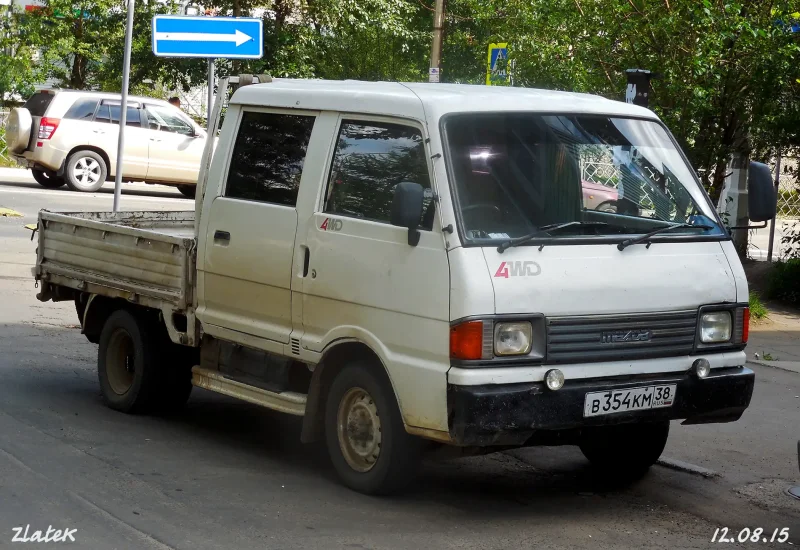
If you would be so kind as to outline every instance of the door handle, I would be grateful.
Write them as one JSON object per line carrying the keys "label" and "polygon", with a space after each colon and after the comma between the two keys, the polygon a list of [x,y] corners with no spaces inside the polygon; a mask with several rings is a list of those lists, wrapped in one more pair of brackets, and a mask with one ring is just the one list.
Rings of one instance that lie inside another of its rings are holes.
{"label": "door handle", "polygon": [[216,230],[214,234],[214,241],[222,241],[229,242],[230,240],[230,234],[228,231]]}
{"label": "door handle", "polygon": [[310,262],[310,251],[308,247],[305,247],[304,262],[303,273],[303,277],[306,277],[308,274]]}

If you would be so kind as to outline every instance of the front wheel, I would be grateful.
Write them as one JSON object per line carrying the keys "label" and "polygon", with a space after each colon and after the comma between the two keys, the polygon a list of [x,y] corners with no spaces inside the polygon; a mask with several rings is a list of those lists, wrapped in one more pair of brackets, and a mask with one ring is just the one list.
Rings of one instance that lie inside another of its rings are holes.
{"label": "front wheel", "polygon": [[33,169],[31,170],[33,178],[44,188],[53,189],[61,187],[65,184],[64,178],[56,176],[55,173],[46,171]]}
{"label": "front wheel", "polygon": [[100,189],[107,178],[108,170],[105,161],[102,156],[93,151],[87,150],[82,150],[72,154],[67,161],[65,169],[65,179],[68,187],[73,191],[88,192],[94,192]]}
{"label": "front wheel", "polygon": [[335,378],[328,392],[325,410],[325,436],[330,458],[341,480],[352,489],[365,494],[388,494],[400,490],[414,477],[421,457],[422,441],[406,433],[390,381],[379,369],[383,368],[366,361],[359,361],[344,368]]}
{"label": "front wheel", "polygon": [[605,474],[618,478],[632,479],[642,476],[659,458],[665,447],[669,432],[669,421],[654,423],[613,425],[587,429],[580,443],[580,449],[593,466]]}

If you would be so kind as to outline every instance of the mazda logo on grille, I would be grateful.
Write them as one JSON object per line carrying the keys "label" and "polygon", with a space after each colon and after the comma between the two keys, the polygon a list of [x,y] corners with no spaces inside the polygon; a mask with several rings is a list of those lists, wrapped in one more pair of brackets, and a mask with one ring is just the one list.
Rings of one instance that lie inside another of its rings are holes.
{"label": "mazda logo on grille", "polygon": [[601,337],[601,343],[615,343],[638,342],[650,341],[652,334],[650,330],[621,330],[619,331],[614,331],[602,332]]}

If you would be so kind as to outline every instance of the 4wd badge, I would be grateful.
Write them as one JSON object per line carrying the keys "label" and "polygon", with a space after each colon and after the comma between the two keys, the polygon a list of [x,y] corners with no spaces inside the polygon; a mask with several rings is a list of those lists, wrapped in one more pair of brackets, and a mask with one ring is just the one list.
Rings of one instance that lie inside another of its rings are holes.
{"label": "4wd badge", "polygon": [[510,262],[501,262],[501,263],[493,277],[507,278],[517,276],[538,276],[541,272],[541,268],[537,262],[529,261],[512,261]]}
{"label": "4wd badge", "polygon": [[324,231],[341,231],[343,226],[343,222],[338,219],[326,218],[322,224],[321,223],[320,229]]}

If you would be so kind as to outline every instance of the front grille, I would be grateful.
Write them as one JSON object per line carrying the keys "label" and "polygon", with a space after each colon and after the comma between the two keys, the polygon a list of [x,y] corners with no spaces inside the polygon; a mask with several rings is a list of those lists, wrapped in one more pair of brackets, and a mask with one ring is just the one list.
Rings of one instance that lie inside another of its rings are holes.
{"label": "front grille", "polygon": [[550,318],[546,319],[547,335],[547,351],[546,362],[551,363],[574,363],[623,360],[689,355],[693,351],[697,319],[697,311],[683,311],[681,312]]}

